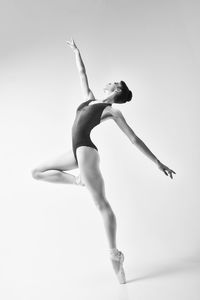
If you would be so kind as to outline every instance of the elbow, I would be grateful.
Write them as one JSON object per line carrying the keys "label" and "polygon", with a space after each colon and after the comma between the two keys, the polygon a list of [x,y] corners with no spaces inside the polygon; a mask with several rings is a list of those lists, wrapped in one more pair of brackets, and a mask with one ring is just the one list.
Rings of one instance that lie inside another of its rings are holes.
{"label": "elbow", "polygon": [[132,143],[132,144],[136,144],[139,143],[139,139],[136,135],[132,135],[130,138],[130,139]]}
{"label": "elbow", "polygon": [[85,75],[86,74],[86,70],[85,67],[82,66],[79,70],[79,72],[81,75]]}

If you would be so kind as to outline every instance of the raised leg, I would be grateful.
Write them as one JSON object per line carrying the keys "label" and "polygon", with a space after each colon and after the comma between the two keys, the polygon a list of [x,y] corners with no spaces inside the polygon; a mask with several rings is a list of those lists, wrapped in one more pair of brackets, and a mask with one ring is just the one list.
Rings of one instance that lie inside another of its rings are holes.
{"label": "raised leg", "polygon": [[70,150],[66,152],[37,166],[37,167],[32,170],[32,175],[34,179],[41,180],[53,183],[72,184],[79,185],[83,185],[81,181],[79,176],[75,176],[69,173],[66,173],[65,171],[74,169],[78,168],[78,165],[74,157],[73,151],[71,150]]}

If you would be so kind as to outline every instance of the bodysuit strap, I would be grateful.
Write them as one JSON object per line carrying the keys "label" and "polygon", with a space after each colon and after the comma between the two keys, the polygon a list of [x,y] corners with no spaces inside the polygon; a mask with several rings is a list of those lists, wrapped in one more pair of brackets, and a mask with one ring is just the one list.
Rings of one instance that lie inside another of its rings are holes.
{"label": "bodysuit strap", "polygon": [[88,104],[93,101],[96,101],[96,99],[92,99],[85,102]]}
{"label": "bodysuit strap", "polygon": [[[100,102],[97,103],[100,104],[112,105],[112,103]],[[87,100],[90,102],[88,104],[93,101],[96,101],[96,99],[91,99],[93,100]]]}

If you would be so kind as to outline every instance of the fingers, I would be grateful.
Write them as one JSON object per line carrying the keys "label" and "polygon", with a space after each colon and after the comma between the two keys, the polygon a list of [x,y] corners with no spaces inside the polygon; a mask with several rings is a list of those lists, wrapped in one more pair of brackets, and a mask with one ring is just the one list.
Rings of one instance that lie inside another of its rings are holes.
{"label": "fingers", "polygon": [[171,170],[170,172],[170,176],[172,180],[173,178],[173,177],[172,173],[177,174],[175,172]]}
{"label": "fingers", "polygon": [[[167,169],[163,169],[163,171],[167,177],[169,173],[171,179],[173,179],[173,177],[172,173],[176,174],[173,170]],[[168,172],[168,173],[167,174],[167,172]]]}
{"label": "fingers", "polygon": [[164,172],[167,177],[168,175],[168,174],[166,170],[164,168],[163,171]]}
{"label": "fingers", "polygon": [[67,41],[67,43],[70,47],[72,45],[71,42]]}
{"label": "fingers", "polygon": [[73,38],[71,36],[71,41],[66,41],[68,46],[69,46],[73,49],[71,50],[75,50],[78,49],[77,45],[75,43]]}
{"label": "fingers", "polygon": [[173,179],[173,175],[171,174],[176,174],[176,172],[172,170],[163,164],[160,164],[159,168],[163,171],[166,176],[170,175],[170,178]]}
{"label": "fingers", "polygon": [[171,179],[173,179],[173,177],[172,173],[175,174],[176,174],[176,172],[172,170],[169,170]]}
{"label": "fingers", "polygon": [[71,36],[71,45],[75,46],[75,43],[73,38]]}
{"label": "fingers", "polygon": [[169,174],[170,174],[170,178],[173,179],[173,177],[172,173],[177,174],[172,170],[168,170]]}
{"label": "fingers", "polygon": [[71,46],[75,44],[73,38],[71,38],[71,41],[67,41],[67,44]]}
{"label": "fingers", "polygon": [[67,41],[67,45],[69,45],[72,49],[73,50],[78,49],[73,39],[71,37],[71,41]]}

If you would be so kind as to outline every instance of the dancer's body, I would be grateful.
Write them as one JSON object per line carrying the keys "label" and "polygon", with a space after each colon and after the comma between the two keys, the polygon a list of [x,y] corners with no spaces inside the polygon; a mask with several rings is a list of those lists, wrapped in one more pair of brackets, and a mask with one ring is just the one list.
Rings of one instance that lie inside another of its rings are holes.
{"label": "dancer's body", "polygon": [[[110,249],[111,260],[115,271],[118,277],[120,283],[125,283],[125,276],[122,264],[124,259],[123,253],[117,249],[116,242],[116,218],[106,196],[103,177],[100,170],[99,165],[100,159],[98,149],[92,142],[90,138],[90,131],[101,122],[108,119],[113,119],[122,131],[127,135],[131,142],[147,155],[152,161],[156,163],[157,167],[167,175],[169,174],[171,178],[174,171],[170,169],[159,161],[156,157],[143,142],[133,131],[126,121],[120,110],[112,107],[112,103],[124,103],[131,100],[132,96],[131,92],[123,81],[107,84],[104,90],[106,94],[105,98],[97,101],[89,87],[86,71],[84,64],[81,57],[80,52],[73,40],[67,43],[75,53],[76,63],[80,76],[82,89],[85,101],[78,106],[76,113],[76,117],[72,129],[72,149],[56,158],[46,162],[35,168],[32,172],[33,178],[55,183],[73,184],[81,186],[86,186],[90,192],[103,218]],[[80,173],[77,177],[64,171],[79,168]]]}

